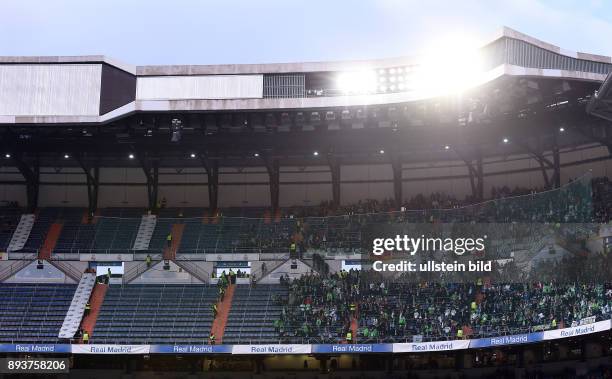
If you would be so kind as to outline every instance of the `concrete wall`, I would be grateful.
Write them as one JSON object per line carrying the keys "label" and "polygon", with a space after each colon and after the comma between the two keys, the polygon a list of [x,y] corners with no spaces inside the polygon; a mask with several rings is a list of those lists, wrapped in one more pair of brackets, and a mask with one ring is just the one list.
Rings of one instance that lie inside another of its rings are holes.
{"label": "concrete wall", "polygon": [[220,75],[218,76],[175,76],[153,77],[139,77],[137,81],[137,93],[136,97],[138,100],[197,99],[229,99],[252,98],[263,98],[263,75]]}
{"label": "concrete wall", "polygon": [[169,270],[163,270],[164,263],[163,260],[152,267],[147,271],[131,282],[134,284],[156,284],[160,283],[175,284],[202,284],[202,282],[188,273],[172,262],[169,263]]}
{"label": "concrete wall", "polygon": [[0,115],[23,116],[60,116],[65,115],[76,116],[99,115],[102,64],[67,64],[63,65],[41,64],[34,65],[28,64],[17,65],[9,64],[0,66]]}
{"label": "concrete wall", "polygon": [[7,283],[63,283],[72,284],[76,283],[73,279],[65,275],[62,271],[45,261],[42,262],[43,268],[38,270],[37,266],[39,261],[35,260],[27,266],[5,281]]}

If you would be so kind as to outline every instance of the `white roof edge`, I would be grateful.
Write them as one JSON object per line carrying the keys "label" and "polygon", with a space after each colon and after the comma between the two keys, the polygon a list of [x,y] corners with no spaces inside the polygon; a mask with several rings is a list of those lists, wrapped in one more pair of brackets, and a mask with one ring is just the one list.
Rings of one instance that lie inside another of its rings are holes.
{"label": "white roof edge", "polygon": [[[5,63],[74,63],[103,62],[135,75],[142,76],[198,75],[241,74],[288,73],[353,70],[364,68],[383,68],[417,63],[416,57],[397,57],[367,60],[341,61],[300,62],[278,63],[202,65],[150,65],[140,66],[130,65],[103,55],[90,55],[88,56],[24,56],[0,57],[0,64]],[[482,46],[486,46],[504,37],[520,40],[554,53],[574,58],[604,63],[612,63],[612,57],[571,51],[540,40],[506,26],[499,28],[490,38],[483,41]]]}
{"label": "white roof edge", "polygon": [[[574,58],[604,63],[612,63],[612,58],[608,56],[571,51],[543,41],[518,31],[506,26],[503,26],[498,36],[495,40],[502,37],[506,37],[524,41],[531,44],[549,51],[559,54]],[[493,40],[489,42],[495,41]]]}
{"label": "white roof edge", "polygon": [[32,63],[36,64],[77,63],[105,63],[132,74],[136,76],[136,66],[127,64],[108,56],[100,55],[88,55],[84,56],[0,56],[0,64],[25,64]]}
{"label": "white roof edge", "polygon": [[[346,107],[383,104],[392,104],[423,100],[434,96],[418,96],[408,93],[394,93],[370,95],[303,98],[283,98],[229,99],[218,100],[210,99],[150,100],[136,100],[101,116],[94,115],[84,116],[54,115],[42,116],[22,116],[0,115],[0,124],[30,124],[43,123],[47,124],[68,123],[96,124],[107,123],[133,113],[145,111],[175,112],[202,111],[269,110],[292,110],[337,107]],[[487,83],[503,76],[535,77],[577,80],[589,82],[601,82],[606,78],[606,74],[586,73],[574,71],[528,68],[506,64],[502,64],[488,71],[478,85]]]}

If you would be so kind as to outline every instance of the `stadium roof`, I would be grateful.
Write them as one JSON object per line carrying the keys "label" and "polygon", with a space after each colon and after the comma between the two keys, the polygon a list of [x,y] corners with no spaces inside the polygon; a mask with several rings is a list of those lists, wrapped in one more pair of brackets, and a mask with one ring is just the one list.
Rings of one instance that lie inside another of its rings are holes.
{"label": "stadium roof", "polygon": [[[612,139],[604,121],[584,111],[594,92],[612,69],[612,58],[567,51],[505,27],[496,37],[477,48],[457,45],[435,50],[428,56],[349,62],[322,62],[249,65],[177,66],[130,66],[103,56],[69,57],[0,57],[0,149],[7,164],[16,164],[35,196],[38,167],[80,167],[88,174],[95,167],[142,167],[149,183],[155,183],[158,168],[205,168],[212,184],[219,167],[266,167],[272,182],[278,183],[279,166],[329,166],[337,180],[340,165],[390,163],[400,184],[402,163],[429,163],[439,161],[463,161],[470,169],[470,176],[482,180],[483,159],[526,154],[539,162],[543,171],[554,168],[557,186],[560,178],[560,153],[603,145],[612,151]],[[609,159],[603,155],[592,159]]]}
{"label": "stadium roof", "polygon": [[413,102],[455,93],[505,77],[524,77],[585,82],[601,82],[612,69],[612,58],[604,56],[568,51],[508,28],[503,28],[500,33],[473,52],[470,47],[449,46],[446,52],[437,51],[430,57],[408,57],[362,61],[224,65],[132,66],[104,56],[0,57],[0,124],[52,124],[107,123],[137,112],[184,112],[294,110],[337,107],[354,107]]}

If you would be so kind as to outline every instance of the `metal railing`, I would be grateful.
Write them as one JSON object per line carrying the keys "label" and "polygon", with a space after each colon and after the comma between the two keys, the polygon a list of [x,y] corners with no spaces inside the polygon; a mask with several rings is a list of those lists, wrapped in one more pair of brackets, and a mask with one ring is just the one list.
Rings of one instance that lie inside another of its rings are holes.
{"label": "metal railing", "polygon": [[55,267],[71,278],[77,282],[79,282],[82,276],[83,272],[81,272],[73,267],[73,266],[62,261],[58,261],[53,259],[48,259],[47,262],[48,262]]}
{"label": "metal railing", "polygon": [[23,269],[24,268],[37,258],[37,254],[32,254],[26,258],[14,261],[15,262],[0,270],[0,282],[4,281]]}
{"label": "metal railing", "polygon": [[174,260],[175,265],[176,264],[187,272],[195,277],[204,283],[208,284],[211,278],[211,274],[201,268],[196,264],[187,260],[183,260],[178,259]]}
{"label": "metal railing", "polygon": [[138,277],[145,272],[149,270],[154,266],[161,261],[161,257],[159,256],[155,258],[152,257],[151,265],[149,265],[145,262],[140,262],[130,269],[123,274],[123,283],[129,283]]}

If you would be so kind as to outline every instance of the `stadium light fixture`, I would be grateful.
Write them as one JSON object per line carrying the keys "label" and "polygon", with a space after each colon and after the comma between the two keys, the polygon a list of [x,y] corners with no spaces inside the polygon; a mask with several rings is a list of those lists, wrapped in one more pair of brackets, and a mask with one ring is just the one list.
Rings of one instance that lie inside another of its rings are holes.
{"label": "stadium light fixture", "polygon": [[68,154],[64,154],[64,159],[69,159],[70,157],[70,155]]}
{"label": "stadium light fixture", "polygon": [[195,153],[191,153],[190,156],[192,158],[196,158],[196,154]]}
{"label": "stadium light fixture", "polygon": [[564,127],[560,127],[559,130],[559,132],[563,133],[564,131],[565,133],[565,128]]}
{"label": "stadium light fixture", "polygon": [[130,153],[128,156],[129,159],[134,159],[135,155],[134,157],[134,154]]}
{"label": "stadium light fixture", "polygon": [[361,70],[357,71],[353,71],[340,73],[337,78],[337,87],[343,94],[367,94],[376,92],[378,82],[378,78],[375,71],[371,70]]}
{"label": "stadium light fixture", "polygon": [[483,71],[483,61],[478,42],[474,39],[467,36],[453,35],[442,39],[440,43],[432,42],[423,55],[414,73],[414,82],[408,85],[424,97],[429,97],[459,93],[484,82]]}
{"label": "stadium light fixture", "polygon": [[10,157],[11,159],[11,154],[10,153],[6,153],[5,156],[5,158],[9,159]]}
{"label": "stadium light fixture", "polygon": [[504,137],[502,141],[505,145],[506,144],[509,143],[509,139],[505,137]]}
{"label": "stadium light fixture", "polygon": [[318,151],[314,151],[313,154],[314,156],[318,156],[319,155]]}
{"label": "stadium light fixture", "polygon": [[385,152],[382,148],[379,152],[380,154],[384,154]]}
{"label": "stadium light fixture", "polygon": [[445,150],[449,150],[450,148],[450,146],[449,145],[445,145],[444,148]]}
{"label": "stadium light fixture", "polygon": [[255,152],[257,153],[254,153],[254,157],[259,157],[259,153]]}

